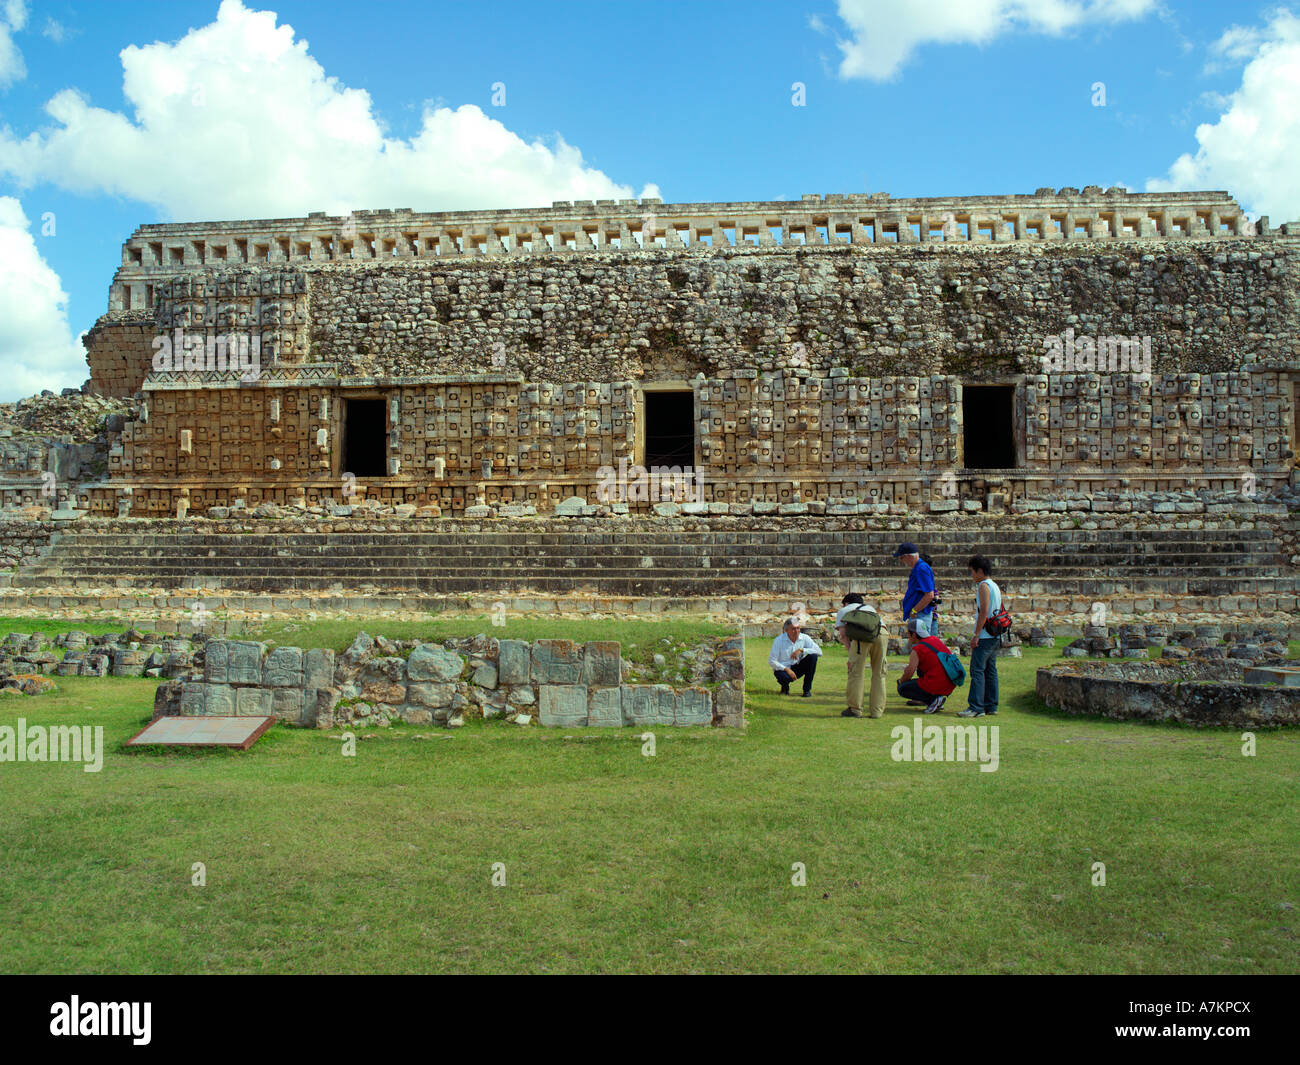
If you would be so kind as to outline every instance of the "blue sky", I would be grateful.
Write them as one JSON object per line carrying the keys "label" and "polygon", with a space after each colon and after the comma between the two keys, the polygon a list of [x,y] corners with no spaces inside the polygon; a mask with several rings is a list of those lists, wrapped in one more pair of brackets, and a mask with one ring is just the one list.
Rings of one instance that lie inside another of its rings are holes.
{"label": "blue sky", "polygon": [[[0,399],[81,382],[86,374],[76,339],[104,311],[122,240],[141,222],[287,214],[386,206],[438,209],[548,205],[552,199],[657,193],[666,201],[794,198],[809,192],[887,191],[896,196],[1022,193],[1044,185],[1225,188],[1276,224],[1300,215],[1300,19],[1276,4],[1141,0],[815,0],[811,2],[715,2],[301,3],[207,2],[0,2],[0,366]],[[504,86],[505,106],[493,106],[497,83]]]}

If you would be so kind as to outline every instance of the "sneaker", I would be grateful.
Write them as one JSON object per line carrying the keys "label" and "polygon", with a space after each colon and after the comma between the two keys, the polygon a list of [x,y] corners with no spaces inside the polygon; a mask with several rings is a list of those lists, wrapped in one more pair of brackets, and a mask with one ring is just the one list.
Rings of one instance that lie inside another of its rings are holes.
{"label": "sneaker", "polygon": [[973,718],[983,716],[985,716],[983,709],[966,708],[968,709],[959,712],[957,716],[963,718]]}
{"label": "sneaker", "polygon": [[995,716],[998,712],[996,708],[990,710],[986,710],[984,716]]}
{"label": "sneaker", "polygon": [[883,717],[883,710],[874,710],[869,712],[869,717],[872,719],[879,719]]}
{"label": "sneaker", "polygon": [[789,686],[781,686],[780,689],[779,694],[783,696],[789,695]]}
{"label": "sneaker", "polygon": [[941,710],[946,701],[946,697],[942,696],[936,698],[927,705],[923,712],[926,715],[937,713]]}
{"label": "sneaker", "polygon": [[802,698],[807,698],[811,697],[812,693],[811,691],[804,691],[800,693]]}
{"label": "sneaker", "polygon": [[848,708],[842,711],[840,716],[845,717],[860,718],[864,715],[860,709]]}

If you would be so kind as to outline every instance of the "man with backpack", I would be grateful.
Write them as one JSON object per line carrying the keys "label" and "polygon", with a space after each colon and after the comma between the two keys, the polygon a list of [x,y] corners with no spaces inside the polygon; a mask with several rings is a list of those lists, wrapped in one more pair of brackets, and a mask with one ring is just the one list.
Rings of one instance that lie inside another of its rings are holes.
{"label": "man with backpack", "polygon": [[940,711],[948,695],[965,680],[965,671],[959,660],[937,636],[929,636],[922,633],[923,625],[915,617],[907,622],[907,633],[911,654],[897,686],[898,693],[910,702],[925,705],[925,714],[932,714]]}
{"label": "man with backpack", "polygon": [[857,593],[847,593],[842,600],[842,608],[837,612],[835,629],[848,654],[848,672],[846,690],[846,709],[840,713],[845,717],[862,717],[866,664],[870,664],[871,680],[869,709],[869,717],[877,719],[883,716],[886,698],[885,679],[885,661],[887,650],[887,634],[874,607],[865,604],[863,597]]}
{"label": "man with backpack", "polygon": [[904,621],[916,620],[919,624],[918,630],[923,637],[937,633],[935,611],[935,605],[937,597],[934,576],[931,566],[924,560],[917,545],[912,542],[903,542],[893,554],[893,558],[902,560],[910,569],[907,587],[901,605]]}

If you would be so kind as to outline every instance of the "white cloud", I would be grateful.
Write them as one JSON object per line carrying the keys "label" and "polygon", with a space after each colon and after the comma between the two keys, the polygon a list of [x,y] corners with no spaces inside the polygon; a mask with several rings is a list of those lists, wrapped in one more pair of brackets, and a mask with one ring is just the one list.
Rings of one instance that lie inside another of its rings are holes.
{"label": "white cloud", "polygon": [[41,32],[43,36],[57,44],[62,43],[68,37],[68,30],[62,23],[49,16]]}
{"label": "white cloud", "polygon": [[84,349],[67,322],[67,297],[57,273],[44,261],[19,200],[12,197],[0,197],[0,392],[0,401],[10,401],[48,388],[79,387],[88,375]]}
{"label": "white cloud", "polygon": [[1218,121],[1198,125],[1195,136],[1199,146],[1195,153],[1184,153],[1172,164],[1166,176],[1147,180],[1147,191],[1210,189],[1225,189],[1234,194],[1251,213],[1269,215],[1274,225],[1300,217],[1300,19],[1281,8],[1255,37],[1235,26],[1214,46],[1230,57],[1246,41],[1255,40],[1253,57],[1243,67],[1241,86],[1227,97]]}
{"label": "white cloud", "polygon": [[13,39],[13,33],[20,31],[26,26],[27,10],[24,0],[6,0],[0,8],[0,89],[3,89],[23,79],[27,73],[22,55]]}
{"label": "white cloud", "polygon": [[1158,10],[1158,0],[838,0],[839,14],[852,36],[837,42],[843,56],[839,70],[840,77],[887,81],[895,78],[919,47],[928,44],[987,44],[1006,33],[1025,32],[1058,36],[1088,24],[1121,22],[1141,18]]}
{"label": "white cloud", "polygon": [[551,143],[527,142],[477,106],[425,106],[419,130],[409,139],[389,137],[367,91],[348,88],[324,71],[289,25],[277,25],[276,13],[249,10],[237,0],[223,0],[215,21],[174,42],[128,47],[121,54],[129,115],[96,107],[70,88],[60,91],[45,106],[55,126],[20,139],[10,130],[0,128],[0,170],[24,187],[43,181],[77,193],[118,195],[154,205],[165,217],[193,220],[297,215],[316,209],[331,212],[390,206],[430,210],[548,205],[555,199],[630,198],[635,192],[585,164],[581,152],[557,135]]}

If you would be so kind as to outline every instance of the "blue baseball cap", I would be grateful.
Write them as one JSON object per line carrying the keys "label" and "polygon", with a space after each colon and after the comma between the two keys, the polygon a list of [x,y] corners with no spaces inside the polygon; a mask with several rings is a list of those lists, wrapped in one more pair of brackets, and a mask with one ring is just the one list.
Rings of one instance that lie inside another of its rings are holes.
{"label": "blue baseball cap", "polygon": [[903,542],[896,550],[891,557],[896,558],[911,554],[920,554],[919,549],[917,545],[911,542]]}

